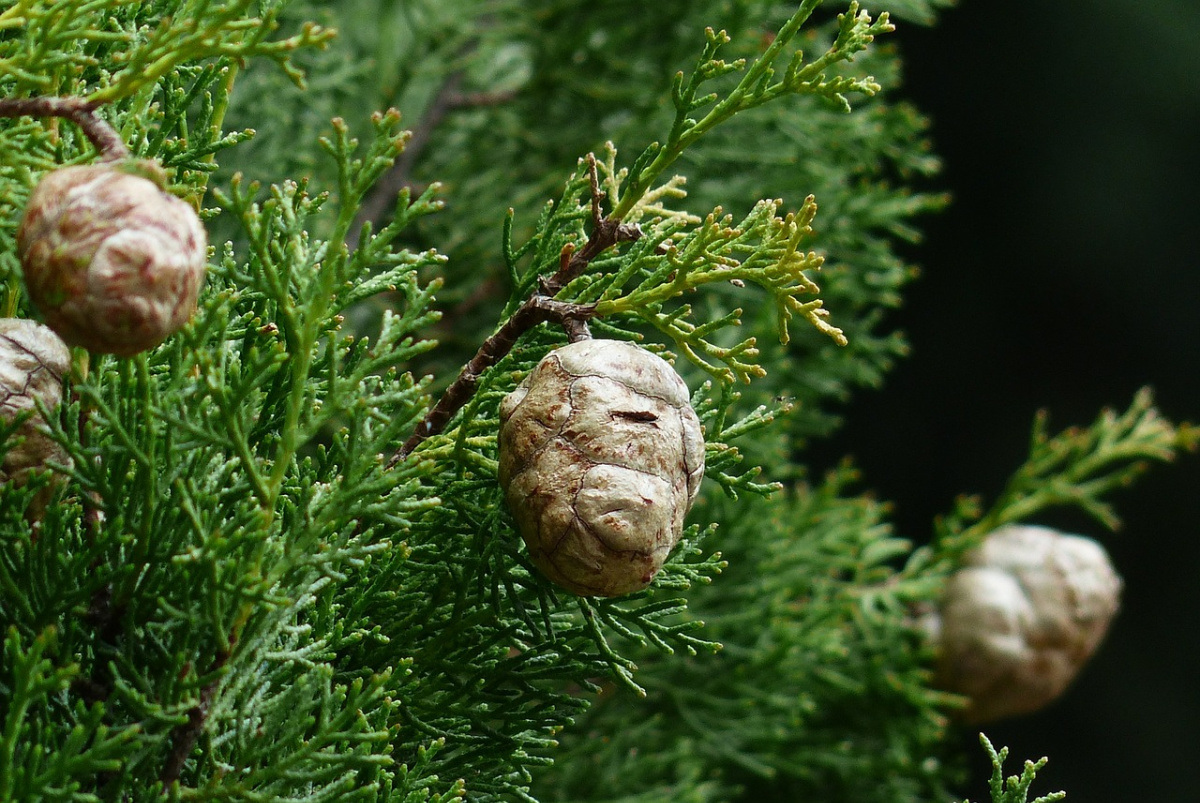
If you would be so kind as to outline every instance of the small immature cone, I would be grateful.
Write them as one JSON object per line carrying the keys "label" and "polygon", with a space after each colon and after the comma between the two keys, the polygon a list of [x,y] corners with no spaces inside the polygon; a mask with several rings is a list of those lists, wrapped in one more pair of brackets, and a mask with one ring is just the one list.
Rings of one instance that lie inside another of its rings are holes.
{"label": "small immature cone", "polygon": [[[0,485],[10,481],[21,485],[30,470],[45,468],[48,460],[66,465],[68,458],[59,445],[38,430],[39,425],[44,423],[36,405],[39,399],[48,410],[55,410],[61,402],[63,377],[69,369],[70,355],[68,348],[51,329],[29,320],[0,318],[0,422],[10,425],[20,414],[32,412],[10,437],[6,445],[8,450],[0,461]],[[40,512],[54,490],[48,486],[36,499],[28,512],[34,518],[40,518]]]}
{"label": "small immature cone", "polygon": [[1093,540],[1039,526],[1011,525],[992,532],[980,546],[966,555],[962,568],[950,578],[934,629],[939,649],[938,684],[970,699],[963,718],[969,723],[977,724],[1040,710],[1063,692],[1098,646],[1119,606],[1121,582],[1102,547]]}
{"label": "small immature cone", "polygon": [[549,353],[520,386],[502,402],[500,410],[499,475],[510,508],[535,564],[554,582],[579,595],[619,596],[643,589],[650,583],[681,536],[684,519],[698,491],[704,468],[704,442],[698,419],[690,406],[688,388],[666,361],[632,344],[605,340],[583,340]]}
{"label": "small immature cone", "polygon": [[30,197],[18,234],[18,248],[28,294],[47,322],[67,343],[98,352],[129,356],[153,347],[181,328],[193,315],[206,270],[207,244],[205,231],[192,207],[163,190],[155,182],[112,165],[62,167],[45,175]]}

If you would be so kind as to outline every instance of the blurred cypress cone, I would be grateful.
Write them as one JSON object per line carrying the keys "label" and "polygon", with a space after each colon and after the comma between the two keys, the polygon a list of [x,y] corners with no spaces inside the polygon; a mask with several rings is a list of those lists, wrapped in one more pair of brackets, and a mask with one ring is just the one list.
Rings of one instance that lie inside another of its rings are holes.
{"label": "blurred cypress cone", "polygon": [[963,566],[949,579],[939,613],[926,623],[938,646],[937,680],[940,686],[970,698],[963,718],[973,725],[1039,710],[1060,696],[1100,644],[1118,608],[1122,583],[1103,548],[1094,540],[1040,526],[1012,525],[995,530],[963,558]]}
{"label": "blurred cypress cone", "polygon": [[196,213],[187,203],[164,191],[158,183],[129,170],[153,173],[157,166],[144,162],[123,166],[104,165],[64,167],[46,174],[31,195],[18,234],[18,250],[29,296],[46,321],[67,343],[98,352],[128,356],[154,347],[183,326],[193,315],[206,270],[208,239]]}
{"label": "blurred cypress cone", "polygon": [[[7,450],[0,461],[0,484],[11,482],[21,486],[31,470],[45,469],[48,461],[69,465],[69,458],[59,445],[39,429],[44,421],[36,406],[39,400],[47,410],[56,410],[61,403],[63,378],[70,367],[70,353],[63,341],[49,328],[29,320],[4,318],[0,322],[0,421],[9,426],[22,414],[29,413],[5,443]],[[26,514],[32,519],[39,519],[55,487],[50,485],[38,493]]]}

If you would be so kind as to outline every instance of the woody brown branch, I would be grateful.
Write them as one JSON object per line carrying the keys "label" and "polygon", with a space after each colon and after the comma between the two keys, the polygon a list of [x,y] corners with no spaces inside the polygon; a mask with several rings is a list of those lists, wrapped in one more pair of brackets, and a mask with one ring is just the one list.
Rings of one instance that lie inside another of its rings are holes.
{"label": "woody brown branch", "polygon": [[231,639],[229,648],[218,652],[208,670],[213,677],[200,691],[198,703],[187,712],[187,720],[171,731],[171,749],[159,779],[165,788],[169,788],[179,777],[202,731],[218,685],[220,671],[229,660],[234,643]]}
{"label": "woody brown branch", "polygon": [[519,336],[540,323],[552,321],[562,326],[572,340],[585,339],[590,336],[585,321],[595,313],[594,305],[580,305],[557,301],[540,294],[530,298],[512,315],[498,331],[486,340],[409,438],[388,463],[389,468],[403,460],[426,439],[443,431],[452,416],[467,403],[474,393],[482,374],[510,352]]}
{"label": "woody brown branch", "polygon": [[77,97],[0,98],[0,117],[57,117],[69,120],[77,125],[106,161],[113,161],[128,158],[130,153],[116,129],[96,113],[98,105]]}
{"label": "woody brown branch", "polygon": [[585,322],[596,314],[594,305],[578,305],[553,299],[570,281],[582,274],[593,259],[607,249],[619,243],[637,240],[643,235],[640,228],[603,215],[600,209],[604,194],[599,185],[597,166],[594,154],[588,154],[587,159],[591,197],[592,231],[583,247],[577,250],[570,244],[563,249],[558,270],[550,276],[539,280],[539,291],[529,298],[498,330],[482,344],[476,354],[387,464],[389,469],[403,460],[426,439],[442,432],[454,414],[470,400],[483,373],[508,354],[522,333],[541,323],[552,321],[562,326],[572,341],[590,337]]}

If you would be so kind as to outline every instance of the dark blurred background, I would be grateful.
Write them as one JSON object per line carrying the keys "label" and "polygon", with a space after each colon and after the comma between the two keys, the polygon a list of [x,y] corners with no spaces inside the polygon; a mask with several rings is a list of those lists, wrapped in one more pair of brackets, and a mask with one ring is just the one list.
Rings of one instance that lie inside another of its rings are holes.
{"label": "dark blurred background", "polygon": [[[897,35],[907,64],[905,93],[933,118],[933,139],[946,164],[939,185],[953,192],[953,206],[926,224],[927,239],[910,254],[924,269],[896,319],[908,334],[913,351],[878,392],[860,393],[847,412],[848,425],[829,452],[853,454],[879,497],[899,501],[895,517],[902,533],[919,539],[958,492],[977,492],[991,500],[1026,453],[1030,422],[1038,408],[1050,409],[1052,429],[1090,422],[1103,406],[1124,407],[1143,384],[1154,387],[1159,407],[1171,419],[1200,421],[1200,236],[1200,5],[1194,0],[1067,0],[1061,3],[967,0],[929,29],[903,24]],[[986,727],[996,745],[1010,745],[1014,759],[1050,757],[1032,796],[1065,789],[1069,800],[1097,803],[1198,800],[1195,759],[1200,749],[1200,457],[1188,454],[1170,466],[1159,466],[1116,499],[1125,526],[1113,535],[1081,516],[1046,517],[1042,522],[1101,537],[1126,580],[1124,607],[1105,644],[1064,699],[1038,715]],[[984,760],[971,732],[961,738],[979,758],[970,796],[985,801]]]}

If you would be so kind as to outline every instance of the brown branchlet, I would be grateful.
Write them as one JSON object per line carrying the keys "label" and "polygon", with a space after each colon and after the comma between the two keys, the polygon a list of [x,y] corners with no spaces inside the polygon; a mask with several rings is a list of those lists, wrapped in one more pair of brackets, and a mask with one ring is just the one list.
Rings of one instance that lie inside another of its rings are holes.
{"label": "brown branchlet", "polygon": [[640,227],[602,216],[601,205],[604,194],[600,188],[595,157],[590,153],[587,158],[591,197],[592,230],[586,243],[579,250],[569,243],[561,252],[559,269],[553,274],[540,278],[538,290],[483,344],[404,444],[389,460],[389,468],[402,461],[424,440],[442,432],[454,414],[470,400],[483,372],[508,354],[522,333],[543,322],[553,322],[563,327],[572,342],[590,337],[585,322],[595,315],[594,305],[573,304],[553,299],[570,281],[582,274],[597,255],[619,243],[635,241],[643,236]]}
{"label": "brown branchlet", "polygon": [[129,152],[116,129],[96,113],[97,105],[79,97],[35,97],[31,98],[0,98],[0,117],[57,117],[69,120],[77,125],[98,151],[104,160],[113,161],[129,158]]}

